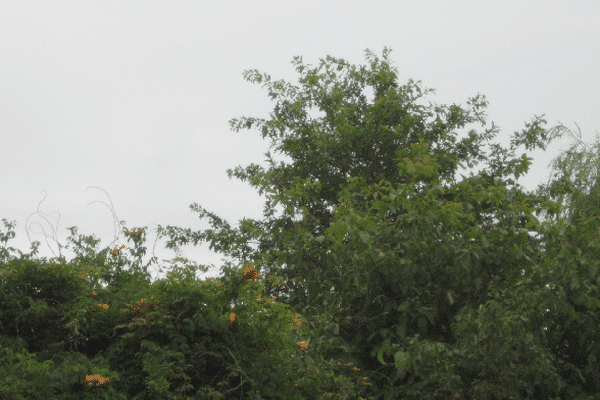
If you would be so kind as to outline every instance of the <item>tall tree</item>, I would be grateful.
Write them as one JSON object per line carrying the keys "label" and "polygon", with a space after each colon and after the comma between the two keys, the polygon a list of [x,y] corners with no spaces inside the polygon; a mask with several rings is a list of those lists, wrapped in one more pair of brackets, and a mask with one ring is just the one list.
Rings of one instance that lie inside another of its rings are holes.
{"label": "tall tree", "polygon": [[553,174],[548,184],[539,185],[538,190],[541,196],[552,198],[563,206],[560,213],[554,215],[546,222],[549,228],[544,235],[544,247],[548,262],[544,264],[541,272],[546,278],[555,300],[549,310],[552,321],[548,328],[549,341],[548,346],[558,357],[563,370],[570,375],[573,384],[583,383],[584,389],[596,393],[600,392],[600,373],[598,367],[600,356],[600,347],[598,325],[600,321],[600,249],[600,172],[600,141],[597,136],[595,145],[586,145],[581,138],[581,131],[577,125],[579,135],[559,124],[552,131],[566,131],[577,141],[568,150],[564,151],[552,161]]}
{"label": "tall tree", "polygon": [[[291,309],[304,315],[312,328],[309,347],[317,355],[355,361],[362,369],[371,371],[375,383],[372,393],[389,398],[402,394],[419,398],[443,391],[452,394],[474,392],[514,396],[531,391],[535,382],[541,382],[555,394],[558,377],[550,356],[540,344],[548,293],[531,280],[522,281],[521,270],[529,276],[542,261],[541,242],[528,234],[542,229],[534,214],[542,210],[558,211],[558,204],[522,189],[516,180],[528,170],[531,158],[513,153],[520,146],[543,149],[552,138],[542,126],[546,121],[538,116],[521,132],[514,133],[509,150],[492,143],[490,156],[483,151],[484,142],[493,139],[499,130],[493,125],[480,134],[473,129],[459,143],[455,129],[477,122],[485,126],[485,95],[467,100],[467,110],[458,105],[427,107],[415,104],[423,92],[412,80],[400,87],[396,72],[386,60],[390,50],[384,49],[382,62],[367,50],[371,68],[357,67],[329,56],[316,69],[307,69],[299,56],[294,59],[302,89],[282,81],[271,82],[270,77],[255,70],[244,72],[246,80],[267,85],[272,99],[279,98],[270,120],[243,117],[229,122],[234,130],[257,126],[292,163],[276,163],[268,151],[269,170],[254,164],[227,173],[248,182],[267,196],[264,221],[243,219],[237,229],[195,204],[190,207],[212,220],[213,229],[198,233],[170,226],[158,229],[171,237],[166,247],[209,240],[212,249],[256,265],[265,279],[265,294],[291,305]],[[455,175],[459,166],[472,168],[485,159],[488,167],[457,182]],[[324,116],[309,119],[307,109],[317,106]],[[221,268],[225,277],[239,272],[229,265]],[[519,364],[520,377],[514,378],[508,365]],[[373,97],[369,102],[364,93],[366,86],[372,87]],[[276,204],[283,204],[283,214],[275,216]]]}

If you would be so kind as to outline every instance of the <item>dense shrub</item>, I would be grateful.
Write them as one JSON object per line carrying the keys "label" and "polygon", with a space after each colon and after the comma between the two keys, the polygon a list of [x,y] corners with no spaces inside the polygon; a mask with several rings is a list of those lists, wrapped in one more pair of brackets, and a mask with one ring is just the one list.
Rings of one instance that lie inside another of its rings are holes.
{"label": "dense shrub", "polygon": [[[148,273],[138,268],[123,269],[124,261],[99,264],[105,257],[79,257],[66,264],[22,256],[9,258],[0,264],[0,323],[3,331],[0,337],[0,397],[11,399],[71,399],[94,398],[117,399],[147,399],[261,398],[266,399],[347,398],[360,392],[360,388],[348,376],[334,373],[344,368],[339,362],[320,360],[314,354],[307,356],[308,344],[301,338],[307,333],[299,315],[291,316],[287,306],[261,297],[263,286],[258,272],[253,265],[247,266],[233,279],[196,280],[194,267],[174,268],[166,279],[151,283]],[[105,289],[96,283],[103,278],[110,283]],[[239,300],[233,308],[229,305],[234,297]],[[307,357],[291,356],[303,351]],[[345,397],[331,397],[335,392]]]}

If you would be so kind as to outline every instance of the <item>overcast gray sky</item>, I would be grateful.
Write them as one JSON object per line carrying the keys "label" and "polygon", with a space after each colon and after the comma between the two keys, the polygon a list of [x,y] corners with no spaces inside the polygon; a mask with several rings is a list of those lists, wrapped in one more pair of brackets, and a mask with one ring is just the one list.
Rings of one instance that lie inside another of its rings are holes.
{"label": "overcast gray sky", "polygon": [[[255,69],[296,85],[299,76],[290,62],[297,54],[314,67],[328,55],[356,64],[368,64],[364,51],[367,47],[380,58],[384,45],[392,49],[390,60],[398,68],[400,85],[411,78],[436,91],[419,103],[462,104],[479,93],[488,97],[488,128],[492,121],[502,129],[494,141],[508,147],[511,133],[522,130],[535,115],[545,114],[549,128],[561,122],[573,130],[578,123],[586,142],[592,143],[600,126],[600,1],[419,1],[338,2],[305,0],[297,2],[135,1],[70,2],[0,1],[0,219],[17,220],[16,237],[7,244],[29,253],[28,226],[31,240],[41,241],[39,256],[59,256],[56,241],[44,238],[42,227],[66,246],[69,226],[78,226],[78,233],[101,238],[100,249],[113,242],[115,229],[110,209],[99,202],[113,203],[116,216],[130,227],[148,226],[146,263],[152,255],[157,224],[200,230],[209,226],[188,208],[194,202],[235,224],[243,217],[262,219],[264,200],[249,184],[227,178],[226,169],[256,163],[267,166],[264,154],[270,147],[257,130],[230,131],[227,121],[243,116],[268,118],[275,104],[261,86],[243,80],[243,70]],[[531,191],[549,178],[549,162],[571,144],[568,135],[544,151],[527,152],[534,160],[529,174],[518,181]],[[219,276],[222,255],[211,252],[207,245],[182,247],[184,256],[201,264],[214,264],[216,268],[198,277]],[[173,251],[165,249],[166,237],[156,244],[155,253],[159,260],[177,257]],[[484,130],[474,124],[458,131],[462,138],[469,129]],[[112,248],[128,244],[121,233]],[[49,222],[34,214],[46,194],[40,208]],[[70,250],[62,250],[68,261],[75,256]]]}

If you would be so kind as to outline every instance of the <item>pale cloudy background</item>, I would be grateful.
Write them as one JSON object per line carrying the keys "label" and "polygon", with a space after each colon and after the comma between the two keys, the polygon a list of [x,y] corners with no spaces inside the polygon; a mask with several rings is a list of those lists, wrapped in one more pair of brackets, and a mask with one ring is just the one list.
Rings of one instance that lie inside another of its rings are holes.
{"label": "pale cloudy background", "polygon": [[[600,1],[418,1],[341,2],[304,0],[295,2],[137,1],[0,1],[0,219],[17,220],[16,237],[6,244],[27,253],[31,250],[25,223],[41,202],[42,215],[33,215],[28,222],[31,240],[41,241],[39,257],[58,257],[58,244],[51,238],[47,243],[41,227],[65,246],[70,226],[78,225],[78,233],[100,237],[99,249],[112,243],[115,231],[111,211],[100,201],[113,205],[118,221],[125,220],[128,227],[148,226],[146,263],[152,255],[157,224],[197,229],[210,227],[188,208],[194,202],[224,218],[234,227],[242,217],[262,219],[264,200],[247,183],[227,178],[226,169],[256,163],[267,166],[264,155],[270,145],[257,130],[232,132],[227,121],[243,116],[268,118],[275,104],[261,86],[244,81],[243,70],[255,69],[296,85],[299,76],[290,62],[297,54],[314,67],[328,55],[356,64],[368,64],[363,50],[370,48],[380,59],[384,45],[392,49],[390,59],[398,69],[400,85],[411,78],[436,91],[419,103],[462,104],[479,93],[487,95],[488,128],[493,120],[502,129],[495,141],[508,148],[511,133],[522,130],[535,115],[545,114],[549,128],[561,122],[573,130],[578,123],[585,142],[592,143],[600,126]],[[544,151],[528,152],[535,159],[528,175],[518,181],[531,191],[549,178],[551,160],[572,143],[567,135]],[[215,268],[198,278],[219,276],[222,256],[202,247],[182,247],[183,256],[202,264],[215,264]],[[155,255],[161,260],[178,256],[164,247],[165,237],[156,244]],[[127,243],[121,233],[113,248]],[[483,129],[473,125],[458,131],[462,138],[470,128]],[[76,254],[63,249],[67,261]]]}

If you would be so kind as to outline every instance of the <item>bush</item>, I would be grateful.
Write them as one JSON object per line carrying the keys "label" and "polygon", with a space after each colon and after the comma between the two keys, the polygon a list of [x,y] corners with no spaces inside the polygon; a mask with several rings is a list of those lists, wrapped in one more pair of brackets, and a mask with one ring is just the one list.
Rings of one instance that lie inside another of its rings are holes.
{"label": "bush", "polygon": [[[230,278],[201,281],[195,279],[196,266],[174,267],[166,279],[151,283],[147,271],[129,262],[88,252],[88,256],[80,255],[69,263],[31,259],[29,255],[10,257],[0,264],[0,322],[3,333],[0,337],[0,397],[11,399],[79,399],[83,398],[130,399],[154,398],[167,399],[259,398],[268,399],[337,399],[356,398],[361,389],[350,377],[339,373],[344,367],[340,362],[322,360],[315,354],[292,358],[294,351],[308,352],[308,343],[301,338],[308,333],[299,314],[291,315],[289,306],[260,298],[265,288],[254,265],[239,266],[239,273]],[[102,289],[98,283],[103,280],[110,284]],[[238,299],[237,306],[230,307],[232,299]]]}

